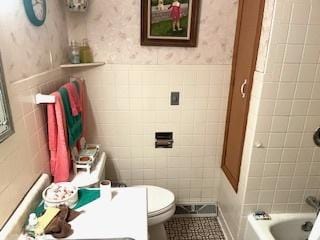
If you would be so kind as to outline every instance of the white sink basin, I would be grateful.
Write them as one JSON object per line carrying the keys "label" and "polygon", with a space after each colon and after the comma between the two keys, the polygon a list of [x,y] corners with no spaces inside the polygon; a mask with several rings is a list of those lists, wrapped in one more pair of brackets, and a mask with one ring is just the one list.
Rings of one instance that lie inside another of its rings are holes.
{"label": "white sink basin", "polygon": [[[78,209],[80,211],[84,210],[84,212],[70,223],[74,233],[67,239],[98,240],[133,240],[137,239],[142,240],[148,240],[147,207],[147,193],[145,188],[113,188],[113,199],[109,202],[98,199]],[[43,174],[32,188],[4,227],[0,232],[0,239],[20,239],[24,224],[30,213],[30,209],[34,209],[41,199],[41,192],[50,184],[48,175]],[[46,239],[54,239],[52,236],[48,235]]]}

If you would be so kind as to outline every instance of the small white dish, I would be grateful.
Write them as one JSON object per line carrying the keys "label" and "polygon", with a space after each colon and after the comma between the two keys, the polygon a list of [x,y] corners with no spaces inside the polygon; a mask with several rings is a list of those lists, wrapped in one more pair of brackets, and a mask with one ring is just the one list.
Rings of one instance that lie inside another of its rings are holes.
{"label": "small white dish", "polygon": [[63,182],[59,183],[54,183],[47,187],[42,193],[42,197],[44,201],[44,206],[45,208],[50,207],[57,207],[60,205],[65,205],[71,208],[75,207],[78,201],[78,188],[74,186],[67,182]]}

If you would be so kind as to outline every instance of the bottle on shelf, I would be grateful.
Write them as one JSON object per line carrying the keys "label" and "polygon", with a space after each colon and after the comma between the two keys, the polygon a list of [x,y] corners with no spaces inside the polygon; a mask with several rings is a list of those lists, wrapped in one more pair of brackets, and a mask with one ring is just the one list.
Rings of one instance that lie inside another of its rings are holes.
{"label": "bottle on shelf", "polygon": [[83,39],[82,46],[81,44],[80,51],[80,62],[83,63],[93,63],[93,56],[90,46],[89,48],[88,39]]}
{"label": "bottle on shelf", "polygon": [[69,58],[71,63],[74,64],[79,64],[80,62],[80,48],[78,43],[74,40],[72,40],[70,46]]}

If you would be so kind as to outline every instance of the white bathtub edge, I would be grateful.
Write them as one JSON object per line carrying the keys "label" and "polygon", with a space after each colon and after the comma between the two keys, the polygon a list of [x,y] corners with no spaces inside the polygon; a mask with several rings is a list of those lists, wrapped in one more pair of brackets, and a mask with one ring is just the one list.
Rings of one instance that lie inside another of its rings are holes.
{"label": "white bathtub edge", "polygon": [[[252,229],[255,233],[261,240],[275,240],[270,231],[270,229],[269,229],[271,224],[274,224],[272,220],[256,220],[252,214],[251,214],[247,216],[248,224],[250,224],[252,228]],[[261,224],[263,224],[262,226],[261,228]],[[264,229],[267,228],[268,230]],[[247,228],[246,230],[248,230]],[[263,227],[265,228],[262,228]]]}
{"label": "white bathtub edge", "polygon": [[270,214],[271,218],[271,220],[256,220],[252,214],[247,215],[248,222],[247,229],[249,226],[259,238],[261,240],[272,240],[276,239],[271,235],[270,229],[271,227],[282,222],[285,222],[289,220],[295,219],[312,218],[314,214],[312,213],[278,213],[274,214]]}

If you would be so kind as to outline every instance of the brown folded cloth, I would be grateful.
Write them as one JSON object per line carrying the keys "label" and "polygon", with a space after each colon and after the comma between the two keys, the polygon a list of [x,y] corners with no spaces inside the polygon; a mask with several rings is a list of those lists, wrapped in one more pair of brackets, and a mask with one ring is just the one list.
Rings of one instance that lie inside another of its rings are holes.
{"label": "brown folded cloth", "polygon": [[64,205],[60,205],[59,207],[60,211],[56,217],[52,220],[45,230],[45,234],[51,234],[53,237],[58,238],[65,238],[71,235],[72,235],[73,231],[70,224],[67,223],[73,220],[81,214],[83,212],[78,212],[71,209],[68,206]]}

